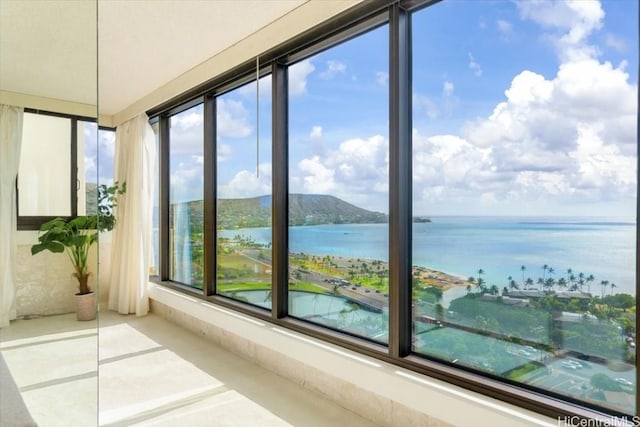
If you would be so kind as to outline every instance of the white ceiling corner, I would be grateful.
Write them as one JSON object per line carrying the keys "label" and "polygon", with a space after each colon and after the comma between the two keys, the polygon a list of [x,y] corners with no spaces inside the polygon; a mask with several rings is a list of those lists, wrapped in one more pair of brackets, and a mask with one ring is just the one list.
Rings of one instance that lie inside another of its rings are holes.
{"label": "white ceiling corner", "polygon": [[0,0],[0,90],[85,104],[95,105],[97,97],[97,52],[96,3],[92,1],[73,1],[65,0],[43,1]]}
{"label": "white ceiling corner", "polygon": [[308,0],[273,0],[141,1],[111,0],[99,2],[98,17],[99,75],[100,113],[106,115],[116,114],[150,93],[266,26]]}

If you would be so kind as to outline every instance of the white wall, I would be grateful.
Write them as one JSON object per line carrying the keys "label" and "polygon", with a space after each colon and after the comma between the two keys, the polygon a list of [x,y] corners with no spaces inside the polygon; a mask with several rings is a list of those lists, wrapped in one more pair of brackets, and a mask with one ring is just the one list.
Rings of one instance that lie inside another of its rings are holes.
{"label": "white wall", "polygon": [[[33,256],[30,251],[33,244],[37,242],[37,231],[18,231],[18,238],[16,274],[16,308],[18,317],[26,316],[68,313],[75,311],[73,295],[78,291],[77,279],[72,276],[73,270],[71,262],[65,253],[55,254],[46,251]],[[89,262],[91,270],[95,272],[95,248],[93,248]],[[95,276],[91,276],[90,281],[90,286],[95,287]]]}
{"label": "white wall", "polygon": [[[18,231],[16,305],[17,317],[59,314],[75,312],[73,295],[78,292],[78,281],[72,276],[73,270],[71,262],[65,253],[56,254],[46,251],[33,256],[30,251],[33,244],[37,242],[37,231]],[[110,232],[100,236],[100,243],[91,248],[89,260],[89,271],[92,273],[89,280],[89,285],[92,290],[97,291],[99,300],[103,302],[108,301],[110,256]]]}

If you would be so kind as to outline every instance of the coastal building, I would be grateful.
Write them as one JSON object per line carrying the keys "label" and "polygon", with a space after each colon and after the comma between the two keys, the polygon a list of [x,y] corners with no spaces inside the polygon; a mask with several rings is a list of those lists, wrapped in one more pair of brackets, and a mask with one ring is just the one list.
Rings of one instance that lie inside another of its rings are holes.
{"label": "coastal building", "polygon": [[[1,0],[0,5],[0,357],[0,418],[0,424],[79,425],[452,425],[539,426],[624,422],[638,415],[636,330],[638,53],[636,1],[515,2],[428,0],[37,1]],[[100,183],[127,182],[126,193],[117,200],[115,230],[101,235],[88,254],[89,282],[99,306],[97,321],[75,322],[76,272],[62,253],[30,254],[41,226],[51,219],[90,216],[99,208]]]}

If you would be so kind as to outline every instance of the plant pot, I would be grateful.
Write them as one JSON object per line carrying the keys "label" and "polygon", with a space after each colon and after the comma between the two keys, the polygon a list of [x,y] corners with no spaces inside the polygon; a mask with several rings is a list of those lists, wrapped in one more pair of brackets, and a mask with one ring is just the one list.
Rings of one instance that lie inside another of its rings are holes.
{"label": "plant pot", "polygon": [[77,320],[82,321],[88,321],[96,319],[96,298],[95,293],[91,292],[87,294],[76,294],[75,297],[76,308]]}

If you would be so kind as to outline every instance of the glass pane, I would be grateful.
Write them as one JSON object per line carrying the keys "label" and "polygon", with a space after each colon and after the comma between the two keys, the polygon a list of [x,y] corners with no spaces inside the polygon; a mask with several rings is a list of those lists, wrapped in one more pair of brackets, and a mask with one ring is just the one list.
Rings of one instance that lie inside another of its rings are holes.
{"label": "glass pane", "polygon": [[[271,308],[271,244],[272,240],[271,225],[271,183],[272,179],[271,156],[271,76],[259,80],[259,103],[256,99],[258,85],[254,82],[232,91],[217,98],[217,283],[217,292],[229,297],[267,308]],[[259,122],[255,121],[259,114]]]}
{"label": "glass pane", "polygon": [[203,108],[201,104],[170,117],[170,154],[169,237],[170,265],[169,274],[169,279],[202,290],[203,282],[203,198],[204,193],[203,182]]}
{"label": "glass pane", "polygon": [[638,14],[637,2],[576,2],[570,7],[563,3],[461,1],[440,3],[413,15],[413,214],[420,219],[413,226],[413,351],[597,406],[629,414],[636,413],[635,307],[637,124],[638,21],[624,18]]}
{"label": "glass pane", "polygon": [[100,168],[98,166],[99,161],[103,159],[103,154],[98,155],[98,150],[103,148],[99,145],[98,136],[98,125],[94,122],[78,121],[78,146],[77,150],[78,164],[78,215],[97,215],[97,202],[98,172]]}
{"label": "glass pane", "polygon": [[367,33],[291,66],[289,73],[289,314],[303,319],[380,342],[388,341],[388,125],[388,85],[386,80],[388,67],[388,26]]}
{"label": "glass pane", "polygon": [[19,177],[19,202],[18,211],[20,216],[71,216],[70,172],[71,168],[71,119],[44,115],[25,113],[23,123],[23,136],[20,156]]}

